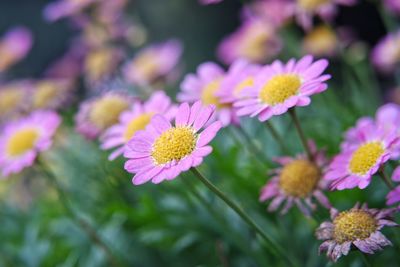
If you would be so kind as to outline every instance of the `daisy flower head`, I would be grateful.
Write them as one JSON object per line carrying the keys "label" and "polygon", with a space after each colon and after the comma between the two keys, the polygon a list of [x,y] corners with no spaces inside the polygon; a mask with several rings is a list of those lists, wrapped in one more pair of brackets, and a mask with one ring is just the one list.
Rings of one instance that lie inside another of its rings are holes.
{"label": "daisy flower head", "polygon": [[9,82],[4,84],[0,84],[0,122],[14,117],[27,109],[26,103],[29,102],[29,95],[28,93],[31,87],[31,82],[27,80],[17,81]]}
{"label": "daisy flower head", "polygon": [[314,142],[309,142],[314,158],[314,162],[309,161],[306,155],[300,155],[295,158],[289,157],[279,157],[274,160],[282,166],[273,171],[274,176],[267,183],[262,189],[259,200],[264,201],[272,199],[268,209],[270,212],[275,211],[285,202],[286,202],[281,212],[284,215],[294,204],[308,217],[316,207],[312,200],[315,199],[323,206],[329,209],[331,206],[329,201],[323,192],[327,187],[326,181],[322,179],[323,171],[327,164],[327,160],[324,151],[317,151]]}
{"label": "daisy flower head", "polygon": [[178,65],[183,50],[182,45],[178,40],[169,40],[168,41],[161,43],[151,45],[139,51],[133,59],[125,64],[123,71],[127,81],[135,85],[140,85],[142,86],[152,84],[159,80],[171,78],[174,76],[175,67]]}
{"label": "daisy flower head", "polygon": [[319,246],[319,252],[327,251],[327,255],[331,260],[335,262],[343,255],[347,255],[353,247],[364,253],[372,254],[376,251],[382,250],[384,246],[393,245],[380,231],[384,226],[397,226],[392,217],[396,210],[394,209],[369,209],[366,204],[361,206],[357,203],[352,209],[341,212],[333,208],[331,210],[331,221],[326,221],[322,223],[316,231],[316,235],[317,239],[325,241]]}
{"label": "daisy flower head", "polygon": [[61,107],[69,98],[71,91],[72,87],[72,83],[65,79],[44,79],[36,81],[33,85],[33,91],[31,97],[31,108],[35,110],[40,109],[57,109]]}
{"label": "daisy flower head", "polygon": [[370,125],[366,125],[358,130],[358,137],[357,142],[349,143],[345,146],[342,145],[342,152],[333,159],[325,175],[325,179],[333,181],[330,185],[331,189],[343,190],[344,189],[350,189],[356,187],[363,189],[368,186],[373,176],[385,162],[387,162],[398,149],[399,145],[399,136],[393,131],[388,132],[378,127],[370,127]]}
{"label": "daisy flower head", "polygon": [[90,139],[94,139],[97,137],[107,129],[113,125],[118,123],[119,117],[122,113],[130,108],[134,98],[124,91],[109,91],[101,95],[85,101],[81,104],[78,112],[75,118],[76,130],[87,138]]}
{"label": "daisy flower head", "polygon": [[339,45],[339,40],[337,35],[334,30],[330,27],[326,25],[319,25],[311,30],[307,34],[303,40],[303,50],[307,53],[311,54],[318,57],[323,56],[331,56],[335,55],[338,49]]}
{"label": "daisy flower head", "polygon": [[134,103],[131,109],[122,113],[119,118],[119,123],[109,128],[101,137],[101,148],[105,150],[116,148],[116,150],[109,155],[109,160],[113,160],[124,153],[126,143],[139,131],[144,130],[149,123],[152,117],[157,114],[161,114],[170,121],[175,116],[176,110],[176,106],[172,104],[170,99],[163,91],[159,91],[152,94],[152,95],[145,103],[138,102]]}
{"label": "daisy flower head", "polygon": [[60,116],[56,113],[52,111],[35,111],[26,117],[7,123],[2,130],[0,137],[0,169],[4,177],[8,176],[13,173],[18,173],[23,169],[32,165],[38,154],[43,151],[49,149],[52,143],[52,138],[58,127],[61,122]]}
{"label": "daisy flower head", "polygon": [[223,103],[218,95],[226,72],[217,64],[210,62],[205,62],[198,66],[196,74],[187,74],[181,84],[181,92],[177,96],[178,101],[193,103],[201,99],[202,105],[214,105],[216,108],[216,115],[225,127],[231,123],[237,123],[238,119],[233,109],[231,104]]}
{"label": "daisy flower head", "polygon": [[132,180],[133,184],[138,185],[151,181],[156,184],[166,180],[171,180],[177,177],[180,173],[188,170],[193,167],[199,166],[202,162],[204,157],[212,152],[212,147],[208,145],[215,136],[222,126],[220,121],[216,121],[210,124],[204,130],[200,131],[210,120],[215,110],[212,105],[204,106],[199,100],[190,107],[188,103],[183,103],[179,106],[175,120],[175,124],[173,126],[166,117],[160,114],[154,115],[144,131],[138,131],[128,143],[123,156],[128,159],[125,164],[125,170],[135,174]]}
{"label": "daisy flower head", "polygon": [[309,105],[311,101],[310,96],[325,91],[327,88],[326,80],[330,79],[331,75],[323,74],[328,65],[328,61],[324,59],[313,62],[313,57],[309,55],[302,57],[299,61],[292,59],[285,64],[278,60],[275,61],[270,65],[263,67],[255,78],[254,86],[248,89],[243,91],[243,100],[236,101],[234,106],[238,108],[237,114],[240,116],[248,115],[251,117],[258,116],[259,121],[265,121],[275,115],[280,115],[284,113],[289,109],[296,106],[305,106]]}
{"label": "daisy flower head", "polygon": [[378,70],[384,73],[392,73],[400,62],[400,30],[390,33],[383,38],[373,49],[371,55],[371,60]]}

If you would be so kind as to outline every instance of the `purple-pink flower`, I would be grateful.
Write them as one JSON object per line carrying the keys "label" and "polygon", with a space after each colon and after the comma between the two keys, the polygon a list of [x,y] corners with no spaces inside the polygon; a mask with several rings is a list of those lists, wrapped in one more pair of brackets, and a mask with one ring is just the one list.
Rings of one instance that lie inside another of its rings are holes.
{"label": "purple-pink flower", "polygon": [[43,13],[44,18],[48,21],[53,22],[62,18],[68,17],[79,13],[84,9],[93,3],[97,1],[98,0],[58,0],[53,2],[52,2],[47,5],[44,10]]}
{"label": "purple-pink flower", "polygon": [[255,78],[254,86],[253,87],[243,91],[243,99],[236,102],[234,106],[240,109],[236,113],[240,116],[248,115],[252,117],[258,116],[259,121],[265,121],[275,115],[280,115],[284,113],[289,109],[296,106],[305,106],[309,105],[311,101],[310,96],[325,91],[327,88],[325,81],[329,79],[331,75],[323,74],[328,65],[328,61],[324,59],[313,62],[313,57],[309,55],[297,61],[292,59],[285,64],[278,60],[275,61],[270,65],[263,67]]}
{"label": "purple-pink flower", "polygon": [[157,114],[161,114],[169,120],[170,120],[175,116],[176,110],[176,106],[172,104],[170,99],[163,91],[159,91],[152,94],[152,95],[146,102],[142,103],[138,101],[134,103],[131,109],[122,113],[119,118],[119,123],[109,128],[101,138],[101,148],[105,150],[116,148],[109,156],[109,160],[113,160],[124,153],[126,144],[138,131],[144,130],[149,123],[152,117]]}
{"label": "purple-pink flower", "polygon": [[202,162],[204,157],[211,153],[212,148],[209,144],[221,127],[221,122],[217,121],[212,123],[200,132],[200,131],[209,121],[213,114],[214,110],[212,106],[203,106],[199,100],[190,107],[188,103],[184,103],[179,106],[175,120],[175,124],[173,126],[166,117],[158,114],[153,116],[150,123],[144,131],[139,131],[135,135],[128,143],[123,156],[128,159],[125,164],[125,170],[136,175],[132,179],[133,184],[138,185],[151,181],[156,184],[166,180],[171,180],[177,177],[180,173],[188,170],[193,167],[199,166]]}
{"label": "purple-pink flower", "polygon": [[314,142],[309,142],[315,161],[310,163],[306,155],[299,155],[295,158],[289,157],[290,156],[276,158],[275,161],[282,166],[276,169],[272,172],[274,175],[262,189],[259,200],[262,201],[272,199],[267,211],[275,211],[283,204],[282,214],[286,213],[295,204],[305,215],[309,216],[316,207],[312,200],[315,199],[323,206],[329,209],[331,206],[329,201],[323,192],[327,187],[326,181],[322,179],[323,172],[327,164],[327,160],[324,151],[317,151]]}
{"label": "purple-pink flower", "polygon": [[[386,203],[387,205],[391,205],[395,203],[400,202],[400,186],[397,186],[396,188],[390,191],[386,197],[387,201]],[[400,167],[398,166],[393,172],[391,179],[396,182],[400,182]]]}
{"label": "purple-pink flower", "polygon": [[0,168],[2,175],[6,177],[13,173],[18,173],[23,169],[32,165],[40,152],[49,149],[52,143],[52,138],[59,125],[61,122],[61,118],[57,113],[50,111],[37,111],[25,117],[18,120],[7,123],[2,130],[0,136]]}
{"label": "purple-pink flower", "polygon": [[392,13],[398,15],[400,15],[400,1],[396,0],[384,0],[384,4],[387,10]]}
{"label": "purple-pink flower", "polygon": [[352,209],[341,212],[333,208],[331,210],[331,221],[326,221],[322,223],[316,231],[317,239],[325,241],[319,246],[319,252],[327,251],[327,255],[331,260],[335,262],[343,255],[347,255],[353,247],[364,253],[372,254],[376,251],[382,250],[384,246],[393,245],[380,231],[383,227],[387,226],[392,227],[398,225],[393,220],[392,216],[396,210],[394,209],[369,209],[366,204],[362,205],[356,204]]}
{"label": "purple-pink flower", "polygon": [[390,73],[394,71],[396,67],[400,62],[400,30],[390,33],[380,40],[373,50],[371,55],[371,59],[373,63],[379,71],[386,73]]}

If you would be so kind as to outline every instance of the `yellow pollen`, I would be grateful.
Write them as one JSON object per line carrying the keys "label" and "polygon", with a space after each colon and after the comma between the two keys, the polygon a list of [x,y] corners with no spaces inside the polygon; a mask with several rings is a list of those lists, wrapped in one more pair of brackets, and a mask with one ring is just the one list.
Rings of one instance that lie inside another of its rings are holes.
{"label": "yellow pollen", "polygon": [[201,98],[203,104],[208,105],[215,105],[217,109],[221,108],[229,106],[226,104],[222,104],[219,99],[215,94],[218,90],[219,89],[221,84],[222,78],[219,78],[212,81],[205,86],[202,91]]}
{"label": "yellow pollen", "polygon": [[350,171],[354,174],[363,175],[367,173],[376,163],[378,159],[384,152],[384,148],[381,142],[370,142],[360,146],[352,155],[349,166]]}
{"label": "yellow pollen", "polygon": [[238,43],[239,47],[238,52],[241,57],[249,59],[251,61],[259,61],[264,59],[269,54],[268,43],[273,37],[271,30],[263,24],[257,23],[258,24],[253,24],[251,28],[246,31],[241,43]]}
{"label": "yellow pollen", "polygon": [[301,81],[299,76],[294,74],[280,74],[282,75],[277,75],[269,80],[264,86],[261,91],[259,95],[260,99],[265,103],[272,106],[278,104],[282,103],[289,98],[297,94],[299,89],[301,85]]}
{"label": "yellow pollen", "polygon": [[321,7],[322,6],[329,3],[332,0],[298,0],[298,4],[304,9],[307,11],[314,11]]}
{"label": "yellow pollen", "polygon": [[237,85],[235,87],[233,93],[234,96],[239,97],[240,93],[246,88],[251,87],[254,85],[254,78],[250,76],[251,77],[248,77],[242,81]]}
{"label": "yellow pollen", "polygon": [[41,108],[45,108],[49,103],[50,102],[57,97],[58,89],[56,84],[48,81],[45,81],[38,84],[35,91],[33,95],[33,105],[35,109]]}
{"label": "yellow pollen", "polygon": [[145,129],[146,125],[147,126],[151,119],[153,115],[153,113],[146,113],[141,115],[140,115],[131,120],[127,126],[123,135],[124,138],[126,142],[130,140],[137,131]]}
{"label": "yellow pollen", "polygon": [[0,90],[0,112],[1,114],[5,114],[12,111],[13,110],[19,105],[23,97],[23,92],[14,87],[10,87],[10,88],[2,90]]}
{"label": "yellow pollen", "polygon": [[112,96],[106,96],[94,102],[92,107],[89,113],[89,120],[101,129],[105,129],[109,127],[118,122],[119,116],[122,112],[129,108],[129,103],[121,96],[114,95]]}
{"label": "yellow pollen", "polygon": [[133,65],[135,67],[135,71],[138,71],[141,76],[148,80],[152,80],[157,74],[159,68],[158,61],[154,54],[149,52],[142,52],[144,53],[138,55],[134,60]]}
{"label": "yellow pollen", "polygon": [[377,221],[372,215],[367,212],[362,210],[355,209],[348,211],[342,212],[335,218],[333,222],[334,226],[334,231],[333,236],[336,242],[340,244],[349,241],[354,241],[358,239],[363,240],[369,237],[372,233],[376,231],[377,227]]}
{"label": "yellow pollen", "polygon": [[157,138],[154,142],[152,152],[152,156],[156,164],[159,165],[167,163],[173,161],[173,160],[178,161],[182,159],[192,153],[196,145],[197,140],[197,136],[193,128],[184,126],[186,127],[173,127],[166,131]]}
{"label": "yellow pollen", "polygon": [[102,48],[104,49],[99,49],[92,52],[88,55],[85,61],[85,70],[89,76],[90,80],[97,80],[99,79],[108,72],[111,67],[111,63],[113,59],[113,54],[111,50],[106,48]]}
{"label": "yellow pollen", "polygon": [[39,136],[39,134],[37,130],[33,128],[26,128],[20,130],[10,137],[7,143],[6,147],[6,151],[8,155],[13,156],[17,156],[21,155],[30,150],[34,148],[36,142]]}
{"label": "yellow pollen", "polygon": [[306,51],[314,55],[324,55],[332,53],[336,49],[338,41],[335,33],[330,27],[322,25],[315,28],[305,37],[304,42],[304,47]]}
{"label": "yellow pollen", "polygon": [[317,185],[320,179],[321,173],[319,168],[313,163],[307,160],[295,160],[290,163],[284,166],[280,175],[279,182],[280,187],[286,195],[296,197],[304,198],[310,195],[313,191]]}

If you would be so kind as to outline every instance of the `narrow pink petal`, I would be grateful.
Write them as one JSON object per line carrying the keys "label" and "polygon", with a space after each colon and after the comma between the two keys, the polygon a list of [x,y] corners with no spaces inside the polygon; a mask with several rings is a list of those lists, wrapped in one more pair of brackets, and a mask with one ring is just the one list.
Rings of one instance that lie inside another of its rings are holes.
{"label": "narrow pink petal", "polygon": [[193,127],[196,131],[198,130],[206,124],[210,118],[213,113],[215,108],[211,106],[205,106],[207,107],[203,107],[201,111],[198,115],[194,122]]}
{"label": "narrow pink petal", "polygon": [[135,185],[140,185],[145,183],[152,179],[155,176],[160,173],[163,169],[162,167],[154,167],[152,168],[147,170],[141,171],[143,172],[138,173],[133,177],[132,182]]}
{"label": "narrow pink petal", "polygon": [[200,135],[197,141],[197,146],[200,147],[201,147],[208,144],[215,136],[217,132],[221,129],[222,125],[223,124],[219,121],[217,121],[213,123],[200,133]]}
{"label": "narrow pink petal", "polygon": [[178,109],[175,121],[176,126],[186,125],[188,123],[189,119],[190,112],[190,108],[188,103],[184,103],[180,105]]}

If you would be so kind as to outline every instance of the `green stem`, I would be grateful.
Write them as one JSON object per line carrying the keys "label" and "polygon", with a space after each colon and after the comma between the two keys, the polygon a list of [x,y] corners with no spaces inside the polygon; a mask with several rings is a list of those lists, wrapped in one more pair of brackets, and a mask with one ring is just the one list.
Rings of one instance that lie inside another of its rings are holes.
{"label": "green stem", "polygon": [[289,153],[289,151],[280,135],[276,129],[270,121],[266,121],[265,125],[270,132],[272,136],[279,145],[282,152],[286,154],[287,156]]}
{"label": "green stem", "polygon": [[307,142],[307,140],[303,131],[301,125],[297,116],[295,108],[293,108],[289,110],[289,113],[295,125],[295,127],[299,135],[300,139],[310,161],[314,161],[314,158],[310,148]]}
{"label": "green stem", "polygon": [[389,190],[393,190],[394,189],[394,185],[392,184],[390,180],[387,176],[384,170],[383,166],[382,166],[379,171],[379,174],[383,181],[389,189]]}
{"label": "green stem", "polygon": [[263,238],[267,246],[277,257],[281,257],[287,261],[291,266],[295,266],[295,265],[282,248],[265,233],[257,223],[253,221],[247,213],[233,201],[220,190],[209,180],[204,176],[195,168],[191,168],[191,170],[196,177],[210,190],[214,193],[223,201],[234,211],[259,235]]}

